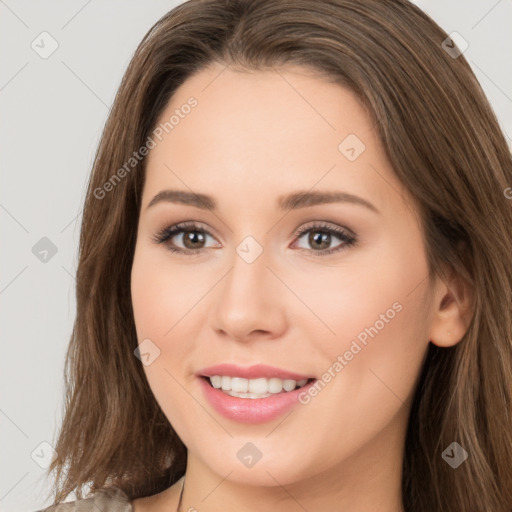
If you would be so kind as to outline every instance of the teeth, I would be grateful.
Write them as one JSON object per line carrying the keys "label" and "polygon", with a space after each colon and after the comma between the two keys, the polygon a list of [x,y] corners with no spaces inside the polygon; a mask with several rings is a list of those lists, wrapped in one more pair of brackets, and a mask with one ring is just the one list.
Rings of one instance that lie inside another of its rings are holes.
{"label": "teeth", "polygon": [[228,377],[222,376],[221,379],[221,386],[222,390],[230,390],[231,388],[231,379]]}
{"label": "teeth", "polygon": [[[248,379],[242,378],[231,378],[231,391],[242,393],[244,393],[248,392],[249,388],[249,383]],[[229,376],[225,378],[229,379]]]}
{"label": "teeth", "polygon": [[222,382],[222,377],[220,376],[212,376],[211,378],[210,376],[210,381],[213,387],[218,389],[221,388]]}
{"label": "teeth", "polygon": [[284,390],[286,392],[293,391],[297,386],[302,387],[307,383],[307,379],[296,381],[292,379],[266,378],[248,379],[238,377],[222,376],[213,376],[209,378],[213,387],[221,390],[232,396],[236,396],[244,398],[260,398],[274,394],[280,393]]}

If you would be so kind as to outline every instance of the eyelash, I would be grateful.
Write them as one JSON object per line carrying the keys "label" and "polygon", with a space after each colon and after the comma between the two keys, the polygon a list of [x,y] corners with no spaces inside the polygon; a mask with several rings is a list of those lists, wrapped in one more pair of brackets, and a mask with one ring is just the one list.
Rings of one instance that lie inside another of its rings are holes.
{"label": "eyelash", "polygon": [[[308,232],[316,230],[323,233],[328,233],[335,236],[345,243],[336,248],[320,251],[301,249],[311,253],[317,256],[326,256],[346,249],[349,247],[357,245],[357,238],[351,235],[345,230],[320,223],[313,224],[315,225],[300,228],[294,233],[294,237],[299,238]],[[213,237],[209,231],[202,228],[197,224],[193,222],[183,222],[164,228],[153,237],[153,241],[158,244],[162,244],[167,242],[175,235],[189,231],[199,232],[207,235]],[[167,249],[173,253],[179,253],[189,255],[195,255],[206,249],[187,250],[175,247],[168,246]]]}

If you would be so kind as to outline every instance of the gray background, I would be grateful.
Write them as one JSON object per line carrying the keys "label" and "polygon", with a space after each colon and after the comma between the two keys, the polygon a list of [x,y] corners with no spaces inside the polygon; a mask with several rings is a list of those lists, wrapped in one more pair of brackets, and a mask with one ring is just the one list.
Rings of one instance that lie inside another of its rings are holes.
{"label": "gray background", "polygon": [[[60,2],[47,0],[31,1],[0,0],[0,23],[1,51],[0,99],[2,103],[1,148],[0,226],[2,239],[0,287],[0,318],[2,350],[0,374],[0,426],[1,432],[0,511],[32,512],[49,505],[42,499],[48,488],[43,467],[52,457],[51,446],[62,416],[64,355],[71,333],[75,310],[74,282],[82,205],[87,179],[101,131],[123,73],[141,38],[158,19],[181,1],[87,0]],[[512,0],[416,0],[417,4],[433,17],[448,33],[458,31],[469,44],[465,54],[493,106],[510,145],[512,133]],[[57,50],[45,60],[32,47],[33,43],[39,53],[51,49],[52,37],[58,44]],[[44,30],[52,36],[39,36]]]}

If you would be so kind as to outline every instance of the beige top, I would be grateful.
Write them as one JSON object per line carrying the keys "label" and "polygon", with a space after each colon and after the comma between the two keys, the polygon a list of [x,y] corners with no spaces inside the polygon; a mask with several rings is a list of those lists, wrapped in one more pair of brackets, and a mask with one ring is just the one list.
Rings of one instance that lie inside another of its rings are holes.
{"label": "beige top", "polygon": [[52,505],[44,509],[36,512],[133,512],[133,508],[127,495],[119,488],[114,487],[109,489],[101,489],[95,492],[92,497],[73,501],[65,502],[56,505]]}

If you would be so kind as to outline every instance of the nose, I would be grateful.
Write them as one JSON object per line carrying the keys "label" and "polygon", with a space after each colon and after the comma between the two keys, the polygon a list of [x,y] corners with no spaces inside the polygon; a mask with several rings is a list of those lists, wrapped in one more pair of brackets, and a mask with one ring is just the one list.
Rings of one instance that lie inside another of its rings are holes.
{"label": "nose", "polygon": [[219,334],[237,341],[248,341],[262,338],[271,339],[281,337],[287,326],[285,301],[289,299],[290,292],[269,266],[269,259],[265,249],[253,262],[235,253],[232,259],[232,266],[218,286],[217,293],[214,298],[215,303],[212,315],[212,327]]}

